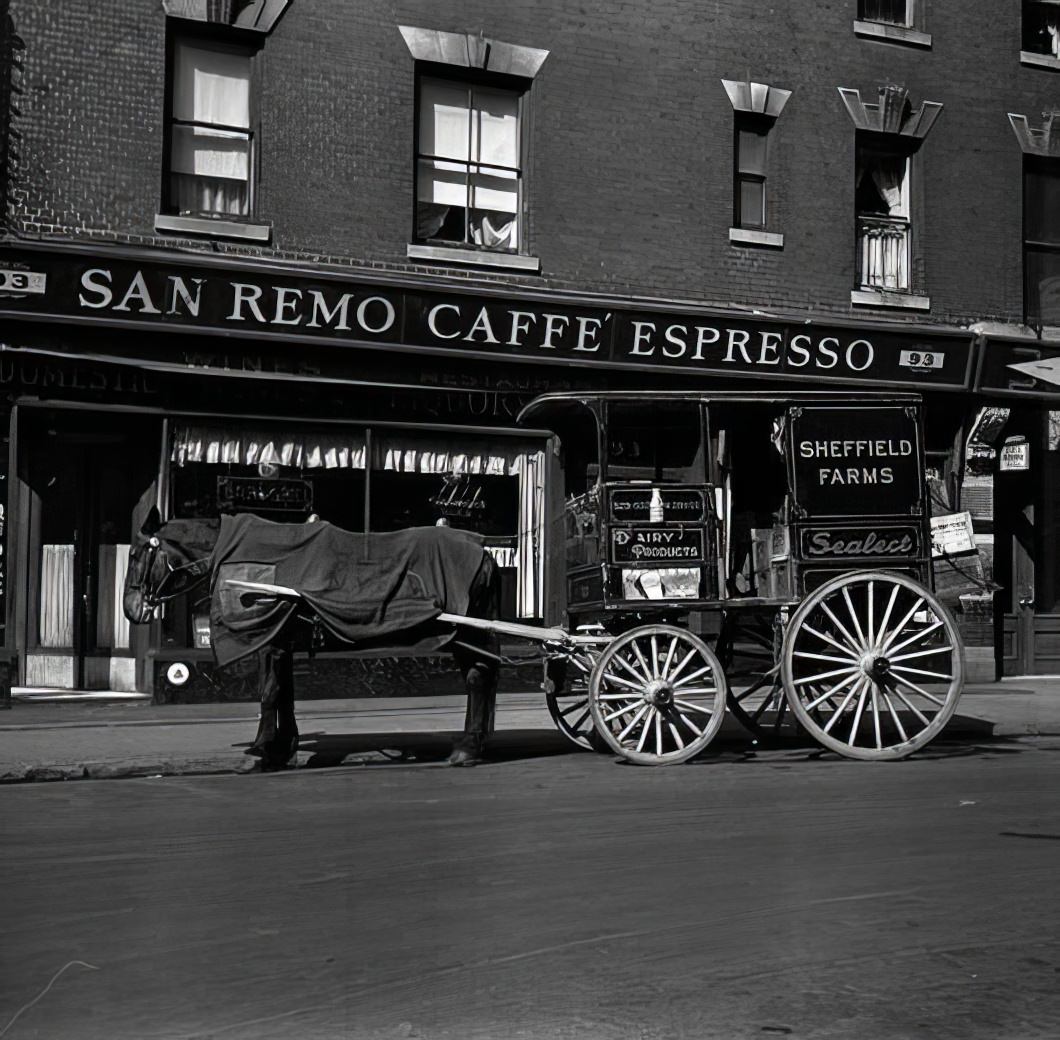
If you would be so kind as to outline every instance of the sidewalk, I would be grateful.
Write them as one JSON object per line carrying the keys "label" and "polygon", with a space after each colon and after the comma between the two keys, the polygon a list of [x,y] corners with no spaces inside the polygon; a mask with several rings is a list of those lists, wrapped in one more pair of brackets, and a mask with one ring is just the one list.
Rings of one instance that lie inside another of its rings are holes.
{"label": "sidewalk", "polygon": [[[242,753],[257,729],[257,704],[247,702],[192,705],[156,705],[140,700],[103,700],[26,703],[16,700],[11,710],[0,712],[0,783],[69,779],[252,772],[257,762]],[[463,725],[464,697],[299,701],[300,766],[372,764],[392,760],[438,762],[448,753],[451,737]],[[1060,734],[1060,678],[1016,678],[1000,683],[968,686],[945,737],[966,740]],[[498,698],[496,748],[498,756],[559,754],[574,748],[554,728],[541,692],[504,693]],[[748,734],[734,719],[727,717],[718,741],[747,742]]]}

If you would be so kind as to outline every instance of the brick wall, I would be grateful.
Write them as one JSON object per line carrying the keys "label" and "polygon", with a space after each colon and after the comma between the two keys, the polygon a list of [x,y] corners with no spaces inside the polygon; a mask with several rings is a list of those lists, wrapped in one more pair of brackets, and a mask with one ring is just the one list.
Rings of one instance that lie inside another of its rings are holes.
{"label": "brick wall", "polygon": [[[434,268],[457,277],[593,292],[622,293],[828,315],[849,315],[854,275],[853,214],[854,130],[835,88],[856,86],[869,101],[888,80],[908,87],[913,105],[930,99],[946,106],[922,149],[917,269],[933,310],[914,319],[960,324],[985,319],[1018,321],[1021,314],[1021,154],[1005,113],[1022,112],[1035,124],[1060,101],[1060,76],[1019,66],[1019,4],[975,0],[957,5],[928,0],[925,28],[934,39],[930,50],[857,39],[852,31],[856,0],[792,0],[769,7],[751,0],[597,2],[461,0],[444,5],[424,0],[294,0],[264,45],[259,216],[274,226],[269,255],[387,268],[429,270],[404,258],[412,223],[413,65],[397,24],[476,33],[551,51],[532,88],[532,156],[529,168],[530,248],[542,260],[540,277]],[[7,187],[8,222],[21,234],[252,252],[247,246],[195,243],[152,231],[160,196],[164,103],[165,20],[160,0],[121,4],[114,0],[4,0],[11,30],[23,41],[21,87],[7,136],[19,144]],[[727,239],[732,213],[732,109],[719,80],[747,77],[794,91],[773,133],[770,175],[771,215],[786,241],[782,251],[732,246]],[[858,310],[862,315],[895,319],[898,314]]]}

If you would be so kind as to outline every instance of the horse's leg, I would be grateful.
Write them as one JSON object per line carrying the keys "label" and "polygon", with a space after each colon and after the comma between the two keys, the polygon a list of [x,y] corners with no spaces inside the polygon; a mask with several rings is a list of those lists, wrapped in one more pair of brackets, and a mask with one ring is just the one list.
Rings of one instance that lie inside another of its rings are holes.
{"label": "horse's leg", "polygon": [[270,644],[260,649],[257,653],[258,667],[257,682],[260,710],[258,728],[254,740],[246,750],[246,754],[262,758],[263,767],[270,766],[277,729],[277,705],[279,698],[280,683],[277,671],[277,648]]}
{"label": "horse's leg", "polygon": [[293,655],[291,643],[282,638],[259,651],[258,688],[260,704],[260,715],[257,735],[245,753],[261,757],[263,769],[280,769],[287,765],[297,749],[298,733],[294,710]]}
{"label": "horse's leg", "polygon": [[[456,648],[454,655],[463,677],[467,694],[467,703],[463,733],[455,742],[449,761],[452,765],[471,765],[481,758],[488,739],[494,731],[497,688],[499,673],[499,663],[496,658],[499,641],[495,633],[475,629],[463,641],[470,646]],[[468,615],[495,620],[499,614],[499,573],[492,557],[487,554],[470,590]],[[478,646],[487,653],[479,654],[474,651]]]}
{"label": "horse's leg", "polygon": [[276,709],[276,718],[277,726],[274,747],[274,756],[279,766],[288,765],[297,753],[299,736],[295,712],[295,695],[293,673],[294,653],[292,643],[281,645],[277,665],[278,691]]}

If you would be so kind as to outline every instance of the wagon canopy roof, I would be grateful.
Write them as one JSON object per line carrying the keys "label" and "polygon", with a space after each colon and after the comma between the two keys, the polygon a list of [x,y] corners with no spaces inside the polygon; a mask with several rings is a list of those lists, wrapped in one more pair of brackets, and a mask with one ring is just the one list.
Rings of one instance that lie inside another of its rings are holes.
{"label": "wagon canopy roof", "polygon": [[536,422],[547,422],[549,415],[585,409],[597,415],[598,405],[608,402],[654,404],[661,402],[712,402],[762,404],[775,403],[797,405],[822,404],[839,405],[851,403],[896,404],[919,404],[922,399],[921,394],[865,391],[791,391],[787,392],[753,391],[673,391],[653,390],[579,391],[552,392],[540,395],[523,408],[516,421],[525,424],[532,419]]}

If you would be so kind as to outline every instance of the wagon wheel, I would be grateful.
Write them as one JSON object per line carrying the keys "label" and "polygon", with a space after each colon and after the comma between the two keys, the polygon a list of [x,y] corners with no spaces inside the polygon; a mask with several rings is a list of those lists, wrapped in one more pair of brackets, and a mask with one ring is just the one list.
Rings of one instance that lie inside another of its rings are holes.
{"label": "wagon wheel", "polygon": [[546,668],[545,696],[547,709],[559,732],[577,746],[587,750],[602,750],[603,741],[595,730],[589,703],[589,679],[600,651],[580,649],[574,653],[566,652],[562,656],[549,659]]}
{"label": "wagon wheel", "polygon": [[903,575],[878,572],[860,572],[837,577],[814,592],[802,603],[790,622],[783,653],[782,680],[790,706],[801,724],[816,741],[846,757],[870,760],[900,759],[923,747],[941,731],[955,709],[963,682],[963,653],[957,627],[949,611],[927,589]]}
{"label": "wagon wheel", "polygon": [[709,646],[693,633],[675,626],[662,624],[637,627],[615,638],[602,652],[592,672],[589,685],[590,710],[597,730],[614,752],[637,764],[658,765],[684,762],[702,751],[722,726],[727,685],[719,660]]}
{"label": "wagon wheel", "polygon": [[727,704],[734,717],[762,743],[785,743],[800,736],[801,731],[784,695],[780,674],[783,635],[778,608],[755,610],[748,608],[725,611],[717,644],[717,653],[724,666],[729,687]]}

